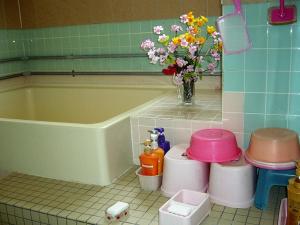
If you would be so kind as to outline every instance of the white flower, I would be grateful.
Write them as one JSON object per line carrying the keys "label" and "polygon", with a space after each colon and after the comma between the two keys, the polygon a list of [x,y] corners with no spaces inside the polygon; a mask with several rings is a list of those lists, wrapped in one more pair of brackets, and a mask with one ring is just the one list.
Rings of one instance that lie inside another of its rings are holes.
{"label": "white flower", "polygon": [[181,39],[180,45],[183,47],[188,47],[188,43],[184,37],[183,39]]}
{"label": "white flower", "polygon": [[153,42],[149,39],[146,40],[141,43],[141,48],[146,51],[154,47],[154,42]]}
{"label": "white flower", "polygon": [[156,34],[160,34],[162,33],[160,32],[164,30],[162,26],[154,26],[153,28],[153,32]]}
{"label": "white flower", "polygon": [[178,67],[182,67],[188,64],[189,63],[181,58],[177,58],[176,61],[176,65],[177,63]]}
{"label": "white flower", "polygon": [[172,25],[171,27],[171,31],[176,32],[182,31],[183,29],[181,26],[177,25]]}

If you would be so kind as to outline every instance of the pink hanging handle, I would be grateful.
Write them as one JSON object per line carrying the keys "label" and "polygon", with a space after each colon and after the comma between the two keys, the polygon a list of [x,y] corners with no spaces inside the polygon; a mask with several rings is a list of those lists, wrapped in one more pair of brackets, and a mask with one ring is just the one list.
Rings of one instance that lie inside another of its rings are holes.
{"label": "pink hanging handle", "polygon": [[280,0],[280,17],[283,17],[281,18],[285,17],[285,6],[284,8],[285,2],[284,4],[285,1],[284,0]]}
{"label": "pink hanging handle", "polygon": [[[233,0],[233,1],[235,8],[235,13],[241,14],[241,1],[239,0]],[[283,1],[285,0],[281,0]]]}

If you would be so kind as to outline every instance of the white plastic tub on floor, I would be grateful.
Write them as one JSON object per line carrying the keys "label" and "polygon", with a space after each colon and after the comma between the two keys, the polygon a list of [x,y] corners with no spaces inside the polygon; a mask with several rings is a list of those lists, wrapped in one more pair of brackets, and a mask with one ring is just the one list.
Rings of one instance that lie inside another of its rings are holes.
{"label": "white plastic tub on floor", "polygon": [[[159,225],[196,225],[200,224],[211,211],[211,207],[208,194],[190,190],[182,190],[178,192],[159,209]],[[173,205],[182,205],[190,207],[192,209],[189,215],[185,216],[177,215],[179,214],[170,213],[168,209]]]}

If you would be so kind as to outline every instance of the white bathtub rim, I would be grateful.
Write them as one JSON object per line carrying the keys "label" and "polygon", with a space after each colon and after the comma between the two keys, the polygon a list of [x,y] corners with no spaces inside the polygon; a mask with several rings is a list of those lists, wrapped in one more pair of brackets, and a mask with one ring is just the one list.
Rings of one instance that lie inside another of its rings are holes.
{"label": "white bathtub rim", "polygon": [[140,111],[144,109],[144,108],[152,105],[159,101],[170,93],[170,91],[166,91],[162,96],[157,97],[126,111],[110,118],[102,122],[90,123],[78,123],[60,122],[33,120],[16,119],[0,117],[0,122],[2,121],[7,122],[28,123],[32,124],[51,125],[63,126],[78,127],[86,127],[84,128],[90,127],[99,128],[97,127],[105,128],[109,126],[118,121],[123,120],[123,119],[136,114]]}

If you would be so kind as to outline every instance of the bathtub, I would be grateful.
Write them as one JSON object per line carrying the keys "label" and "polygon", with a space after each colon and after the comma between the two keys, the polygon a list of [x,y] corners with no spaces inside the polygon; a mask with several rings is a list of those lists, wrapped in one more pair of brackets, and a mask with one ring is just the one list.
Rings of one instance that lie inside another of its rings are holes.
{"label": "bathtub", "polygon": [[92,78],[87,82],[87,78],[76,78],[59,76],[55,78],[34,76],[17,78],[0,82],[0,171],[16,171],[28,174],[63,180],[99,185],[108,185],[133,165],[132,154],[130,124],[130,115],[153,101],[167,91],[166,89],[132,85],[125,84],[117,85],[109,80],[113,78]]}

